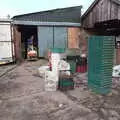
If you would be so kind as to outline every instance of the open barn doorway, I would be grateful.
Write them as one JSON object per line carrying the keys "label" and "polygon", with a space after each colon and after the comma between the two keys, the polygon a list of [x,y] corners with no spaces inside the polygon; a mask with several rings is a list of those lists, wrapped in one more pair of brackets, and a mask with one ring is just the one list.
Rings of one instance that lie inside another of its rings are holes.
{"label": "open barn doorway", "polygon": [[25,25],[27,26],[23,25],[21,26],[19,26],[19,28],[21,32],[21,51],[22,59],[27,59],[27,55],[28,45],[28,41],[33,35],[33,45],[37,52],[38,50],[38,43],[37,30],[37,26],[29,26]]}

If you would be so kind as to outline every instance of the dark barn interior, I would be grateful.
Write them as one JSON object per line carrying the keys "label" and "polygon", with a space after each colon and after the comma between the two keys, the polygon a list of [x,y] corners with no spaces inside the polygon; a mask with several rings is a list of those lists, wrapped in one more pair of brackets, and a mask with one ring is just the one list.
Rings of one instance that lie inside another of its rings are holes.
{"label": "dark barn interior", "polygon": [[33,45],[37,50],[38,48],[38,43],[37,30],[37,26],[27,26],[21,25],[20,27],[19,25],[19,30],[21,33],[21,53],[22,51],[21,55],[22,53],[22,58],[26,59],[27,57],[27,49],[28,45],[27,44],[27,40],[32,36],[34,36]]}

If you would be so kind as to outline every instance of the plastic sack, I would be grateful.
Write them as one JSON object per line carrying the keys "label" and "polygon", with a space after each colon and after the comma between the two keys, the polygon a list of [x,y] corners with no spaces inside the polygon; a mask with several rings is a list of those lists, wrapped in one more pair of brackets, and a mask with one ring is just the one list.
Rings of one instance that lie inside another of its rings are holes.
{"label": "plastic sack", "polygon": [[116,65],[118,66],[114,66],[113,69],[112,76],[115,77],[120,77],[120,65]]}

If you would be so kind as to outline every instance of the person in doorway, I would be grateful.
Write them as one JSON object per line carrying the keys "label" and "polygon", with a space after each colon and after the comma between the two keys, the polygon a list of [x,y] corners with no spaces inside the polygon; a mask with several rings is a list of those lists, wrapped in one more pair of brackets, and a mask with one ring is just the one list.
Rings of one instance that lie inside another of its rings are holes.
{"label": "person in doorway", "polygon": [[28,51],[33,50],[33,44],[34,36],[32,35],[27,41]]}
{"label": "person in doorway", "polygon": [[27,57],[28,59],[37,58],[37,53],[35,49],[34,51],[34,44],[33,46],[34,40],[34,36],[32,36],[28,39],[27,44],[28,44]]}

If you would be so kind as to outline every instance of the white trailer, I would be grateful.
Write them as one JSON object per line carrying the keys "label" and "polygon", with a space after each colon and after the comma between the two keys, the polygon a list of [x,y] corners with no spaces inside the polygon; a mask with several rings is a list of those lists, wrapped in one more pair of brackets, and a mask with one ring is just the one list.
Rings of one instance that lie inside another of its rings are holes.
{"label": "white trailer", "polygon": [[12,35],[13,37],[12,32],[11,21],[9,20],[0,20],[0,64],[2,64],[9,63],[14,61],[14,56],[13,58],[14,54],[14,48],[12,39]]}

